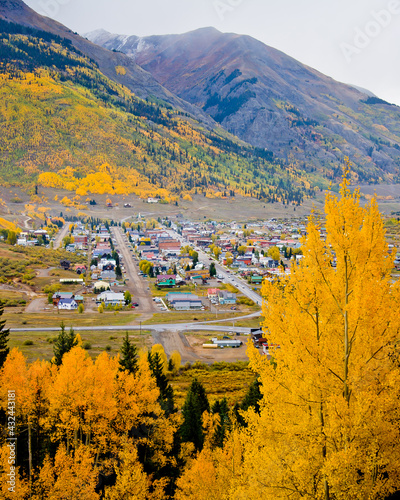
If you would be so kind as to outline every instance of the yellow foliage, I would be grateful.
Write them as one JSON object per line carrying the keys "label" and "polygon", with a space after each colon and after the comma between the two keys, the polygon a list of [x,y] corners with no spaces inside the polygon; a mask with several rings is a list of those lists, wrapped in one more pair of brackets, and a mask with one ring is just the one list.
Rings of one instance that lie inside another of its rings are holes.
{"label": "yellow foliage", "polygon": [[117,74],[120,75],[126,75],[126,71],[125,67],[121,66],[116,66],[115,69]]}
{"label": "yellow foliage", "polygon": [[12,222],[0,217],[0,228],[2,228],[13,231],[18,234],[21,230]]}

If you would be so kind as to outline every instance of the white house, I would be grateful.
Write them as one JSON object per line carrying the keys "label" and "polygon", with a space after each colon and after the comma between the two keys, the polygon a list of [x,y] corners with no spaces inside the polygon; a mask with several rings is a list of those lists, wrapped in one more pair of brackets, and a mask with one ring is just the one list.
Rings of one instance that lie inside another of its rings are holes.
{"label": "white house", "polygon": [[74,299],[70,298],[65,298],[67,299],[60,299],[58,303],[58,309],[67,310],[75,310],[78,308],[78,304]]}
{"label": "white house", "polygon": [[102,302],[104,302],[105,306],[112,305],[125,305],[125,300],[124,293],[111,292],[106,291],[102,293],[97,297],[97,301]]}

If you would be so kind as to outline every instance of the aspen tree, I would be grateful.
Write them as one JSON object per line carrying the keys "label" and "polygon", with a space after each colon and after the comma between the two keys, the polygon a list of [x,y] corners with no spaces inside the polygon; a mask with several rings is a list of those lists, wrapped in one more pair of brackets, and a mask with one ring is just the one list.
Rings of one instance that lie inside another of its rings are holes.
{"label": "aspen tree", "polygon": [[352,499],[383,498],[400,485],[399,383],[400,379],[399,365],[393,356],[399,337],[399,284],[392,281],[393,258],[385,239],[384,225],[375,199],[365,207],[360,206],[358,191],[350,193],[347,171],[341,185],[340,198],[328,193],[326,200],[326,240],[322,236],[321,226],[315,217],[311,218],[303,245],[303,260],[292,269],[292,275],[278,285],[264,282],[264,328],[269,342],[281,345],[273,353],[273,363],[258,354],[255,349],[250,349],[251,365],[260,375],[263,396],[260,416],[253,412],[249,413],[244,468],[257,470],[257,478],[250,472],[248,476],[249,498],[273,497],[280,498]]}

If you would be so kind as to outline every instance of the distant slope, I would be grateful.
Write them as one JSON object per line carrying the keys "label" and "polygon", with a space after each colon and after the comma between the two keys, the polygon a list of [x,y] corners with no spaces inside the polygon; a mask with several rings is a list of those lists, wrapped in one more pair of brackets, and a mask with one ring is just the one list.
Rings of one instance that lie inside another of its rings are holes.
{"label": "distant slope", "polygon": [[[152,75],[144,70],[131,59],[121,52],[110,51],[90,42],[56,21],[40,15],[30,8],[21,0],[0,0],[0,19],[52,33],[71,41],[74,47],[96,62],[101,72],[112,80],[125,86],[140,97],[152,100],[160,99],[175,107],[193,115],[207,126],[212,128],[216,125],[211,118],[197,107],[181,99],[156,81]],[[123,67],[125,72],[117,72],[117,67]]]}
{"label": "distant slope", "polygon": [[[129,89],[109,79],[100,71],[96,62],[74,47],[70,40],[50,33],[0,20],[0,171],[3,183],[32,185],[37,182],[45,186],[69,189],[82,196],[92,193],[135,193],[140,196],[157,196],[168,201],[174,201],[179,196],[201,193],[207,196],[229,196],[240,194],[258,197],[267,201],[302,202],[303,196],[313,194],[305,177],[301,171],[287,170],[265,150],[257,150],[230,137],[206,130],[187,118],[185,114],[165,105],[146,102],[131,93]],[[118,70],[124,72],[122,65]]]}
{"label": "distant slope", "polygon": [[366,94],[351,86],[340,83],[278,51],[248,36],[220,32],[212,28],[204,28],[187,34],[143,37],[114,35],[101,30],[87,35],[92,41],[110,49],[124,52],[168,89],[208,113],[227,130],[253,145],[271,150],[279,157],[310,172],[316,181],[323,178],[336,179],[341,173],[337,166],[345,154],[351,157],[359,182],[377,182],[382,179],[399,182],[400,148],[400,108],[378,100],[370,100]]}

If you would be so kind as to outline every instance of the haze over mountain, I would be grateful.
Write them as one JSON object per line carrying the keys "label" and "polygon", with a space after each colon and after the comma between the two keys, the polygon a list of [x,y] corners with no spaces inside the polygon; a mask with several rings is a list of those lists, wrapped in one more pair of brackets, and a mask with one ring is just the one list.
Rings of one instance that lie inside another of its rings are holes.
{"label": "haze over mountain", "polygon": [[90,40],[109,49],[124,52],[170,91],[207,112],[228,131],[255,146],[268,149],[281,158],[300,165],[308,171],[318,169],[328,176],[337,177],[337,166],[346,154],[352,159],[360,181],[376,182],[383,177],[389,180],[398,179],[400,158],[400,109],[351,86],[336,81],[249,36],[220,32],[213,28],[206,28],[183,34],[142,37],[111,34],[101,29],[86,35]]}

